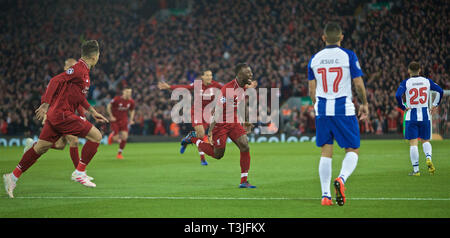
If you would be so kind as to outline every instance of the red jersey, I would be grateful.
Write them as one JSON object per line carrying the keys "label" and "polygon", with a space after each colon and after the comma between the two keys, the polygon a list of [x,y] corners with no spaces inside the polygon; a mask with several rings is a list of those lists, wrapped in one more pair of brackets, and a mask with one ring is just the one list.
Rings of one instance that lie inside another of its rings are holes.
{"label": "red jersey", "polygon": [[[61,85],[63,84],[58,84],[57,88],[54,95],[51,99],[51,101],[50,105],[54,104],[54,103],[56,100],[61,89]],[[85,113],[84,115],[85,110],[81,104],[76,108],[76,110],[79,116],[85,117]],[[41,98],[41,104],[45,103],[43,102],[44,98],[46,98],[46,93],[45,91]],[[50,82],[49,83],[50,85]],[[48,85],[47,86],[48,88]]]}
{"label": "red jersey", "polygon": [[[224,85],[216,81],[212,80],[210,84],[208,85],[203,84],[203,81],[202,84],[201,94],[202,98],[202,109],[203,111],[205,107],[214,100],[214,92],[213,88],[216,88],[221,89],[223,86]],[[178,88],[185,88],[190,90],[194,90],[194,83],[193,83],[189,85],[171,85],[170,87],[172,90]],[[209,100],[208,98],[209,96]]]}
{"label": "red jersey", "polygon": [[88,65],[81,58],[77,63],[63,73],[59,74],[51,79],[44,95],[41,100],[44,103],[50,104],[50,107],[47,113],[47,118],[53,123],[61,121],[69,115],[74,114],[75,110],[80,106],[84,107],[87,110],[91,105],[87,102],[86,95],[89,89],[90,84],[89,71]]}
{"label": "red jersey", "polygon": [[113,115],[116,119],[116,121],[128,121],[128,113],[130,110],[134,110],[135,106],[135,103],[133,99],[125,99],[121,96],[115,96],[111,101],[111,111]]}
{"label": "red jersey", "polygon": [[[224,124],[233,123],[239,123],[238,118],[238,114],[237,110],[238,108],[238,104],[244,100],[245,100],[245,91],[246,89],[239,86],[236,79],[235,79],[230,82],[224,85],[221,89],[222,97],[218,102],[222,107],[223,111],[222,112],[222,119]],[[232,119],[234,121],[229,121]]]}

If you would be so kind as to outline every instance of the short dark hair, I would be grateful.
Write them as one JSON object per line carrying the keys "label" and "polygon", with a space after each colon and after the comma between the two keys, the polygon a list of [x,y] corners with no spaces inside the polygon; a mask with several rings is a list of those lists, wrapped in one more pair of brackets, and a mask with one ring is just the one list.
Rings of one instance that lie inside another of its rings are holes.
{"label": "short dark hair", "polygon": [[416,61],[412,61],[408,66],[408,69],[412,72],[418,72],[420,69],[420,63]]}
{"label": "short dark hair", "polygon": [[245,63],[240,63],[236,65],[235,68],[235,75],[237,75],[243,68],[248,67],[249,67],[249,65]]}
{"label": "short dark hair", "polygon": [[81,48],[81,56],[84,57],[90,57],[99,52],[99,45],[97,41],[95,40],[88,40],[84,42],[83,41]]}
{"label": "short dark hair", "polygon": [[330,22],[326,24],[324,30],[324,34],[326,37],[326,41],[329,43],[336,43],[340,40],[340,36],[342,33],[342,29],[339,24],[340,23],[334,22]]}

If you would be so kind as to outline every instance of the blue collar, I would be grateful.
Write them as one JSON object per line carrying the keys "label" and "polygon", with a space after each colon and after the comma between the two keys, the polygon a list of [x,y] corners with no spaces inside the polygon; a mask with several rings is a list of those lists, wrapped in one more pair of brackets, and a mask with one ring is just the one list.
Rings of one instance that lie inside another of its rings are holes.
{"label": "blue collar", "polygon": [[325,46],[325,48],[335,48],[340,46],[337,45],[329,45]]}

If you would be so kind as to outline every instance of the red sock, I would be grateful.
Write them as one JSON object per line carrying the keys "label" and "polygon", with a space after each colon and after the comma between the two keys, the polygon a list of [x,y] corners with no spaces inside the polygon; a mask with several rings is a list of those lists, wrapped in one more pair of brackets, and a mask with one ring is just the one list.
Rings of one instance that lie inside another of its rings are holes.
{"label": "red sock", "polygon": [[241,175],[241,183],[246,182],[247,180],[247,176],[250,166],[250,154],[247,150],[247,152],[240,152],[240,157]]}
{"label": "red sock", "polygon": [[[211,144],[203,142],[201,139],[197,138],[192,138],[191,141],[196,144],[199,150],[202,151],[208,155],[214,158],[214,148]],[[198,145],[197,143],[198,141]]]}
{"label": "red sock", "polygon": [[80,159],[79,158],[78,147],[70,147],[70,155],[75,168],[77,168],[78,164]]}
{"label": "red sock", "polygon": [[37,160],[41,155],[37,154],[33,147],[32,147],[23,154],[22,158],[17,166],[14,170],[13,173],[15,177],[19,178],[21,175],[23,173],[31,167]]}
{"label": "red sock", "polygon": [[82,149],[80,162],[78,163],[77,170],[81,172],[85,171],[86,166],[87,166],[93,157],[96,153],[99,145],[100,144],[95,142],[89,141],[87,141],[83,147]]}
{"label": "red sock", "polygon": [[122,140],[119,145],[120,152],[121,150],[122,152],[125,146],[127,141],[126,140]]}
{"label": "red sock", "polygon": [[203,150],[202,152],[200,148],[198,148],[198,149],[200,156],[201,160],[204,161],[205,160],[205,156]]}

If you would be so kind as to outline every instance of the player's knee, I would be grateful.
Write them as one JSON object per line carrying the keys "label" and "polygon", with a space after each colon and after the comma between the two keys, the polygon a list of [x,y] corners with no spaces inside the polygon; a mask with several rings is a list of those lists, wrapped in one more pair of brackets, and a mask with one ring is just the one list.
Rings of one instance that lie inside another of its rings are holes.
{"label": "player's knee", "polygon": [[248,143],[240,145],[240,146],[239,149],[240,147],[240,152],[249,152],[250,149]]}
{"label": "player's knee", "polygon": [[92,128],[87,137],[87,139],[93,142],[100,143],[101,139],[102,139],[102,135],[100,131],[97,128],[93,127]]}
{"label": "player's knee", "polygon": [[65,144],[61,143],[55,143],[53,147],[53,149],[59,150],[63,150],[65,148]]}
{"label": "player's knee", "polygon": [[69,142],[70,147],[78,147],[79,142],[78,139],[74,139]]}
{"label": "player's knee", "polygon": [[214,151],[214,158],[219,160],[220,159],[224,156],[224,152],[222,151]]}
{"label": "player's knee", "polygon": [[52,144],[50,144],[38,143],[40,142],[36,143],[34,147],[33,148],[37,154],[41,154],[39,155],[46,153],[52,146]]}

